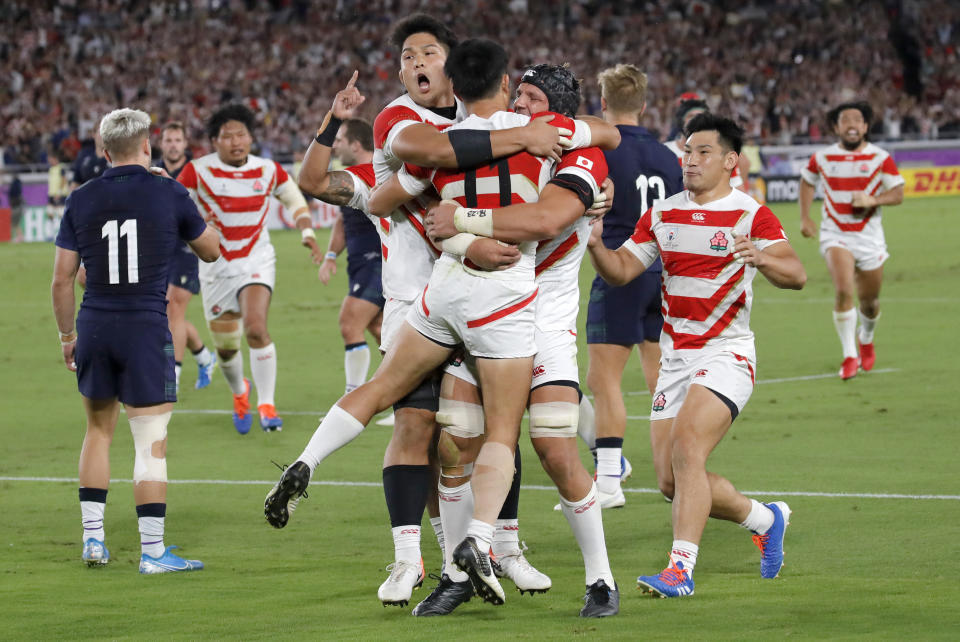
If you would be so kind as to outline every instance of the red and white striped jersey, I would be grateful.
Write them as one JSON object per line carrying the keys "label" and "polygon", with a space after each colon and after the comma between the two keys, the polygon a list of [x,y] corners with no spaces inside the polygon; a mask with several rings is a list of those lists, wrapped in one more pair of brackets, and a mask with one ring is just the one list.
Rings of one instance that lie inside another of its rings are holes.
{"label": "red and white striped jersey", "polygon": [[732,352],[755,361],[754,337],[748,323],[752,301],[752,281],[757,271],[755,267],[738,264],[732,256],[735,235],[748,235],[760,251],[787,238],[779,221],[771,211],[743,192],[732,190],[728,196],[703,205],[695,204],[686,190],[659,202],[640,217],[633,235],[622,245],[649,267],[659,254],[663,261],[662,285],[664,326],[660,341],[664,358],[687,358],[701,355],[705,351]]}
{"label": "red and white striped jersey", "polygon": [[859,232],[880,226],[880,207],[855,211],[851,204],[852,194],[863,191],[871,195],[894,188],[905,183],[889,153],[869,142],[861,151],[848,151],[838,143],[816,152],[810,159],[808,164],[801,172],[803,180],[812,185],[823,179],[824,196],[821,228],[844,232]]}
{"label": "red and white striped jersey", "polygon": [[398,260],[390,260],[391,255],[389,246],[392,223],[391,219],[374,216],[368,213],[368,204],[371,193],[376,181],[372,163],[350,166],[345,170],[353,176],[354,182],[354,194],[348,204],[349,207],[363,211],[375,226],[381,241],[382,265],[382,271],[381,275],[383,292],[385,297],[400,300],[405,288],[404,277],[404,271],[397,268],[401,265]]}
{"label": "red and white striped jersey", "polygon": [[[391,215],[389,236],[384,266],[386,271],[386,261],[394,261],[391,269],[396,278],[391,289],[393,298],[410,302],[417,297],[429,280],[434,262],[442,252],[427,239],[423,220],[427,206],[432,199],[427,194],[413,199]],[[408,126],[419,123],[429,123],[443,130],[455,122],[415,103],[408,94],[404,94],[387,105],[376,118],[374,124],[374,151],[373,166],[378,184],[385,182],[402,167],[403,163],[393,152],[392,145],[398,133]],[[457,99],[457,121],[466,116],[463,104]]]}
{"label": "red and white striped jersey", "polygon": [[[589,218],[584,216],[569,226],[555,238],[541,241],[536,245],[535,276],[540,285],[537,303],[536,324],[542,330],[575,330],[580,298],[579,285],[579,271],[590,233]],[[594,147],[565,153],[557,167],[557,175],[570,174],[581,178],[598,194],[607,173],[606,158],[600,149]]]}
{"label": "red and white striped jersey", "polygon": [[257,245],[271,242],[265,223],[271,195],[283,200],[281,189],[289,179],[287,172],[275,161],[250,155],[243,166],[237,167],[223,163],[215,152],[186,163],[177,180],[186,187],[201,213],[219,230],[221,256],[227,261],[246,258]]}
{"label": "red and white striped jersey", "polygon": [[[738,166],[735,166],[731,174],[730,182],[730,186],[738,190],[744,183],[743,179],[740,174]],[[675,140],[671,140],[664,143],[665,146],[669,149],[677,156],[679,164],[682,166],[683,149],[677,144]]]}

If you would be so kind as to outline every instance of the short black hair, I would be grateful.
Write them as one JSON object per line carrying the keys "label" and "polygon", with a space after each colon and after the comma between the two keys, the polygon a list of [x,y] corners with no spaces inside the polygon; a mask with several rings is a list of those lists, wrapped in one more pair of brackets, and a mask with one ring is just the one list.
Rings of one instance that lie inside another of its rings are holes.
{"label": "short black hair", "polygon": [[725,148],[740,154],[742,147],[744,132],[732,119],[706,112],[693,117],[684,130],[684,135],[688,137],[697,132],[704,131],[716,131],[721,145]]}
{"label": "short black hair", "polygon": [[240,103],[232,103],[221,107],[212,114],[207,123],[207,132],[210,139],[215,138],[219,136],[221,128],[229,121],[237,121],[245,125],[252,137],[255,123],[255,116],[251,109]]}
{"label": "short black hair", "polygon": [[698,99],[691,99],[680,102],[675,111],[675,124],[678,129],[683,129],[684,125],[684,120],[687,114],[693,110],[701,110],[706,113],[710,111],[708,104],[704,100]]}
{"label": "short black hair", "polygon": [[861,112],[863,118],[867,125],[868,129],[871,125],[873,118],[873,111],[870,105],[865,101],[853,101],[843,103],[830,110],[827,114],[827,119],[831,127],[834,127],[838,124],[840,115],[843,111],[850,109],[855,109]]}
{"label": "short black hair", "polygon": [[395,25],[391,34],[391,42],[398,51],[402,51],[403,45],[407,38],[416,33],[427,33],[433,35],[446,49],[448,53],[458,45],[458,39],[451,29],[431,15],[423,13],[416,13],[402,20]]}
{"label": "short black hair", "polygon": [[470,102],[492,96],[496,93],[503,77],[506,73],[509,56],[504,48],[499,43],[486,39],[468,39],[460,44],[449,53],[444,68],[445,73],[451,80],[454,91],[463,101]]}
{"label": "short black hair", "polygon": [[350,118],[343,121],[343,126],[346,126],[345,135],[348,142],[359,142],[364,150],[371,152],[374,151],[373,134],[373,129],[369,122],[365,120],[357,118]]}

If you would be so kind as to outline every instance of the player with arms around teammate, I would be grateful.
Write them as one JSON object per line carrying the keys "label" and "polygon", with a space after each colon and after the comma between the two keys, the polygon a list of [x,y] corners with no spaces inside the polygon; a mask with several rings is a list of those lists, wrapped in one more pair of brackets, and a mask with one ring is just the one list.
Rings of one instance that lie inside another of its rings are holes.
{"label": "player with arms around teammate", "polygon": [[[889,153],[866,140],[873,111],[866,102],[843,103],[829,112],[828,119],[839,139],[838,143],[815,153],[803,170],[799,197],[803,236],[810,238],[816,237],[816,227],[809,214],[817,183],[822,179],[825,194],[819,236],[819,246],[835,286],[834,325],[840,338],[843,356],[840,377],[845,380],[855,377],[860,366],[866,371],[873,369],[876,359],[873,338],[880,312],[879,301],[884,262],[889,257],[881,224],[881,206],[902,204],[904,193],[904,181]],[[854,291],[859,301],[859,331],[857,335],[857,314],[854,309]]]}
{"label": "player with arms around teammate", "polygon": [[[620,484],[628,465],[621,455],[626,428],[626,412],[620,387],[623,373],[635,345],[639,348],[644,377],[652,395],[656,383],[660,362],[659,338],[662,327],[660,280],[662,265],[659,257],[637,278],[619,287],[610,285],[597,275],[592,284],[586,324],[589,359],[587,383],[594,395],[596,436],[595,445],[588,443],[595,450],[599,499],[604,509],[624,506],[625,498]],[[602,240],[606,248],[617,249],[629,237],[641,215],[652,205],[682,190],[682,171],[670,151],[639,123],[645,107],[647,76],[634,66],[622,64],[602,71],[598,77],[604,118],[619,128],[622,143],[616,150],[604,152],[617,196],[610,211],[604,217]]]}
{"label": "player with arms around teammate", "polygon": [[265,224],[271,196],[276,197],[293,215],[296,221],[310,217],[306,203],[295,183],[278,163],[251,154],[254,114],[244,105],[232,104],[219,108],[206,124],[215,152],[186,163],[178,179],[188,190],[207,220],[220,232],[221,256],[216,263],[200,267],[200,281],[204,312],[214,340],[222,370],[234,397],[233,425],[240,434],[248,433],[253,423],[249,408],[250,382],[244,378],[241,339],[245,334],[250,351],[251,373],[257,390],[260,424],[264,431],[280,430],[283,422],[277,415],[274,403],[277,368],[277,352],[268,332],[267,317],[275,279],[276,256]]}
{"label": "player with arms around teammate", "polygon": [[[217,358],[204,345],[195,327],[185,316],[191,296],[198,294],[200,290],[198,260],[186,243],[181,242],[171,258],[168,277],[167,313],[173,338],[178,391],[185,348],[189,347],[198,365],[198,375],[195,388],[200,389],[208,386]],[[186,139],[184,126],[179,121],[170,121],[162,127],[160,140],[161,158],[160,166],[173,179],[177,178],[188,160],[185,153]]]}
{"label": "player with arms around teammate", "polygon": [[[370,361],[370,351],[363,334],[367,329],[379,344],[384,300],[381,277],[381,239],[374,224],[363,211],[349,205],[354,192],[354,172],[362,173],[360,166],[367,166],[366,175],[372,180],[373,133],[371,125],[364,120],[351,118],[342,112],[344,119],[330,147],[313,142],[308,151],[298,180],[301,190],[326,202],[340,206],[340,212],[334,224],[327,251],[318,273],[319,280],[326,285],[336,270],[336,258],[346,247],[349,290],[340,309],[339,324],[345,348],[346,393],[365,382]],[[332,172],[327,172],[331,148],[334,156],[348,169]]]}
{"label": "player with arms around teammate", "polygon": [[[135,449],[134,491],[142,551],[139,572],[149,574],[203,569],[201,561],[181,559],[163,544],[166,507],[166,430],[176,396],[172,342],[165,311],[168,261],[180,240],[186,241],[203,261],[212,262],[220,256],[216,231],[207,227],[185,190],[172,180],[148,173],[152,153],[149,142],[150,117],[144,112],[121,108],[106,115],[99,127],[106,155],[113,167],[71,193],[58,235],[52,289],[53,306],[66,367],[75,372],[88,422],[79,464],[79,495],[84,530],[82,560],[90,566],[106,565],[110,560],[103,522],[110,475],[109,450],[122,403],[131,427]],[[82,259],[87,271],[86,291],[74,325],[74,279]]]}
{"label": "player with arms around teammate", "polygon": [[688,123],[683,166],[685,191],[655,204],[638,221],[634,234],[615,252],[605,247],[594,230],[589,249],[597,273],[613,285],[626,283],[640,274],[659,257],[663,259],[664,331],[661,336],[662,364],[652,405],[651,438],[655,470],[661,492],[672,500],[674,542],[667,568],[658,575],[638,577],[639,587],[665,598],[692,595],[694,588],[692,576],[703,530],[708,516],[735,522],[754,532],[754,540],[761,549],[761,577],[776,578],[783,563],[783,538],[791,510],[783,501],[764,505],[739,493],[728,480],[706,470],[706,460],[748,401],[753,389],[755,366],[754,338],[749,326],[753,279],[758,271],[777,288],[802,289],[807,274],[772,211],[728,184],[742,145],[742,131],[732,120],[704,113]]}

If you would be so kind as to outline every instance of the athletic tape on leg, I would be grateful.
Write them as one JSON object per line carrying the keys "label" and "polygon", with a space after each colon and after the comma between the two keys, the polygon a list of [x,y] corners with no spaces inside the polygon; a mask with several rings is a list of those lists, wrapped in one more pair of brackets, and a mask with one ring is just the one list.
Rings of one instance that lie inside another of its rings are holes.
{"label": "athletic tape on leg", "polygon": [[[208,321],[208,327],[210,330],[214,345],[217,349],[224,350],[240,350],[243,332],[242,320],[238,319],[234,321],[234,329],[229,331],[215,330],[213,325],[213,321]],[[214,320],[219,328],[231,322],[222,320]]]}
{"label": "athletic tape on leg", "polygon": [[436,420],[443,430],[454,436],[464,438],[474,438],[484,435],[484,414],[482,405],[460,401],[441,398],[439,402],[439,408],[436,416]]}
{"label": "athletic tape on leg", "polygon": [[557,437],[563,438],[570,437],[576,437],[579,420],[580,408],[577,403],[553,401],[531,404],[529,408],[530,422],[530,438]]}
{"label": "athletic tape on leg", "polygon": [[[130,417],[129,420],[135,448],[135,458],[133,474],[134,483],[145,482],[167,482],[167,471],[165,455],[165,444],[157,445],[166,439],[168,422],[171,416],[171,411],[161,414]],[[159,457],[154,454],[155,447],[164,452],[164,456]]]}

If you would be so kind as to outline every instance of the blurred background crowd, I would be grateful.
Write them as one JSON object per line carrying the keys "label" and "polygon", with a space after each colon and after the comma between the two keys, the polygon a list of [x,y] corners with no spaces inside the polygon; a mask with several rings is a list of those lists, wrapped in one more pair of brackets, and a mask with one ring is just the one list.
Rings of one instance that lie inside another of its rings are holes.
{"label": "blurred background crowd", "polygon": [[584,81],[583,113],[600,113],[596,73],[619,62],[633,62],[649,74],[649,99],[644,124],[664,137],[671,133],[677,96],[696,91],[718,112],[735,116],[753,140],[773,145],[831,140],[825,121],[826,110],[841,101],[864,97],[876,111],[875,140],[960,138],[960,3],[955,0],[648,0],[444,0],[426,3],[420,0],[162,0],[151,2],[131,0],[4,1],[0,7],[0,143],[4,165],[72,162],[85,144],[89,147],[99,116],[119,106],[139,107],[152,115],[159,128],[167,119],[185,122],[194,155],[209,150],[203,125],[210,112],[223,102],[242,100],[254,109],[261,123],[257,134],[260,154],[287,161],[306,147],[336,94],[356,68],[360,70],[359,88],[368,96],[361,115],[372,119],[383,105],[400,94],[397,54],[387,42],[392,22],[421,9],[449,22],[460,37],[483,36],[501,40],[512,54],[513,77],[518,78],[526,66],[539,62],[568,63]]}

